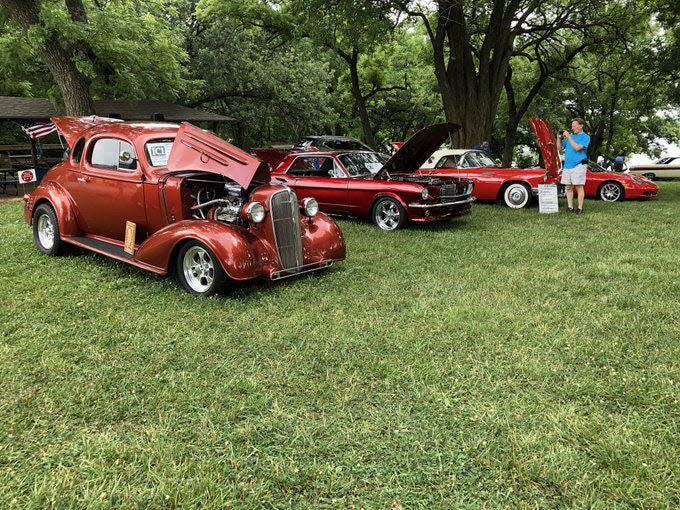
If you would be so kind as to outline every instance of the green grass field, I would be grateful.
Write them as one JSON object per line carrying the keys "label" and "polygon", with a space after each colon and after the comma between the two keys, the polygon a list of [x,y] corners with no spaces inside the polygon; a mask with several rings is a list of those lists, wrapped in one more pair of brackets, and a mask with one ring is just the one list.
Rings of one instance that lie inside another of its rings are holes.
{"label": "green grass field", "polygon": [[19,202],[0,206],[0,508],[472,508],[487,507],[668,508],[680,506],[680,396],[680,183],[662,183],[660,197],[654,201],[611,204],[587,200],[585,216],[539,215],[536,206],[523,212],[477,203],[471,216],[438,226],[383,233],[365,221],[341,220],[349,258],[328,272],[274,284],[262,282],[240,286],[220,298],[194,299],[172,281],[93,255],[51,258],[37,254]]}

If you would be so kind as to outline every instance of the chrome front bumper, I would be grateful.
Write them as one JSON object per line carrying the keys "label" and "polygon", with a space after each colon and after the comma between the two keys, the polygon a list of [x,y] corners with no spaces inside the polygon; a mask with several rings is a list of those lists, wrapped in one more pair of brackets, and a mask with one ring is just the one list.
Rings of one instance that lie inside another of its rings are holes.
{"label": "chrome front bumper", "polygon": [[291,277],[328,268],[334,264],[334,260],[326,260],[326,261],[311,263],[313,264],[308,264],[294,268],[275,271],[270,274],[270,279],[273,281]]}
{"label": "chrome front bumper", "polygon": [[451,206],[468,204],[474,202],[475,200],[472,196],[466,199],[453,201],[449,202],[435,203],[430,204],[414,203],[409,204],[409,208],[415,208],[426,209],[443,207],[447,207]]}

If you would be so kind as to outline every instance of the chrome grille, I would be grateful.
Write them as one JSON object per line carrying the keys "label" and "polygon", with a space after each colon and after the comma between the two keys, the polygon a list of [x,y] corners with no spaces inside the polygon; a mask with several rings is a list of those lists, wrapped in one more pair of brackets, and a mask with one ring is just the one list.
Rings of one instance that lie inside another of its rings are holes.
{"label": "chrome grille", "polygon": [[270,209],[273,227],[275,241],[280,261],[284,269],[294,269],[303,265],[303,260],[299,210],[299,206],[296,194],[291,190],[286,188],[272,195],[270,201]]}

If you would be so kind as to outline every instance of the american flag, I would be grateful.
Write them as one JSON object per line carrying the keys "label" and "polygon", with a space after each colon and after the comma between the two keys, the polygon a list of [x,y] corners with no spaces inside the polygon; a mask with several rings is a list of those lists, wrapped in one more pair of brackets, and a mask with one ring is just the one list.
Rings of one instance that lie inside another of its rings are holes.
{"label": "american flag", "polygon": [[21,129],[28,135],[28,137],[34,140],[40,139],[47,136],[52,133],[57,132],[57,127],[53,123],[49,122],[50,123],[39,124],[28,126],[21,125]]}

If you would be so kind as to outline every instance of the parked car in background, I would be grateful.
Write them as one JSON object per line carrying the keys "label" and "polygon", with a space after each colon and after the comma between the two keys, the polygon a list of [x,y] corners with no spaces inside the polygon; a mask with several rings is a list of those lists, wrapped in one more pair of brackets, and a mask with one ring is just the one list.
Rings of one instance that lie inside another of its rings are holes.
{"label": "parked car in background", "polygon": [[301,150],[316,150],[321,151],[344,150],[374,151],[371,147],[354,138],[331,135],[320,135],[316,136],[307,136],[302,138],[298,143],[294,145],[294,149]]}
{"label": "parked car in background", "polygon": [[425,222],[440,221],[470,213],[472,201],[472,183],[466,178],[416,175],[416,171],[422,163],[458,126],[451,124],[437,124],[419,131],[390,158],[369,150],[296,151],[283,155],[277,149],[275,153],[268,149],[254,149],[254,154],[273,165],[272,177],[274,182],[282,183],[294,189],[301,198],[315,198],[323,211],[332,214],[369,218],[382,230],[395,230],[410,222]]}
{"label": "parked car in background", "polygon": [[[532,195],[537,193],[538,185],[544,183],[558,183],[562,165],[556,143],[554,131],[548,122],[538,118],[531,118],[530,122],[543,157],[545,168],[499,168],[486,154],[478,150],[442,149],[434,152],[421,167],[419,174],[439,176],[455,176],[466,177],[474,182],[474,197],[481,200],[501,201],[511,208],[523,208],[530,204]],[[624,199],[653,198],[658,192],[658,186],[642,177],[607,171],[595,163],[589,163],[585,189],[586,198],[599,198],[605,201],[616,201]]]}
{"label": "parked car in background", "polygon": [[585,196],[589,198],[598,198],[604,201],[613,202],[628,199],[649,199],[655,197],[658,193],[658,186],[643,176],[609,171],[593,161],[588,161],[587,166],[585,190]]}
{"label": "parked car in background", "polygon": [[642,165],[636,165],[630,168],[629,173],[643,176],[649,180],[653,180],[669,178],[680,178],[680,156],[675,157],[663,157],[652,164]]}
{"label": "parked car in background", "polygon": [[207,296],[215,293],[230,280],[247,280],[263,277],[275,280],[325,268],[346,257],[343,235],[334,221],[318,211],[315,200],[300,200],[291,188],[281,185],[271,185],[268,165],[211,133],[187,123],[130,123],[95,117],[57,117],[52,120],[72,149],[67,159],[50,170],[36,190],[25,198],[25,220],[32,226],[37,250],[49,255],[57,255],[68,245],[74,245],[161,275],[174,273],[190,294]]}

